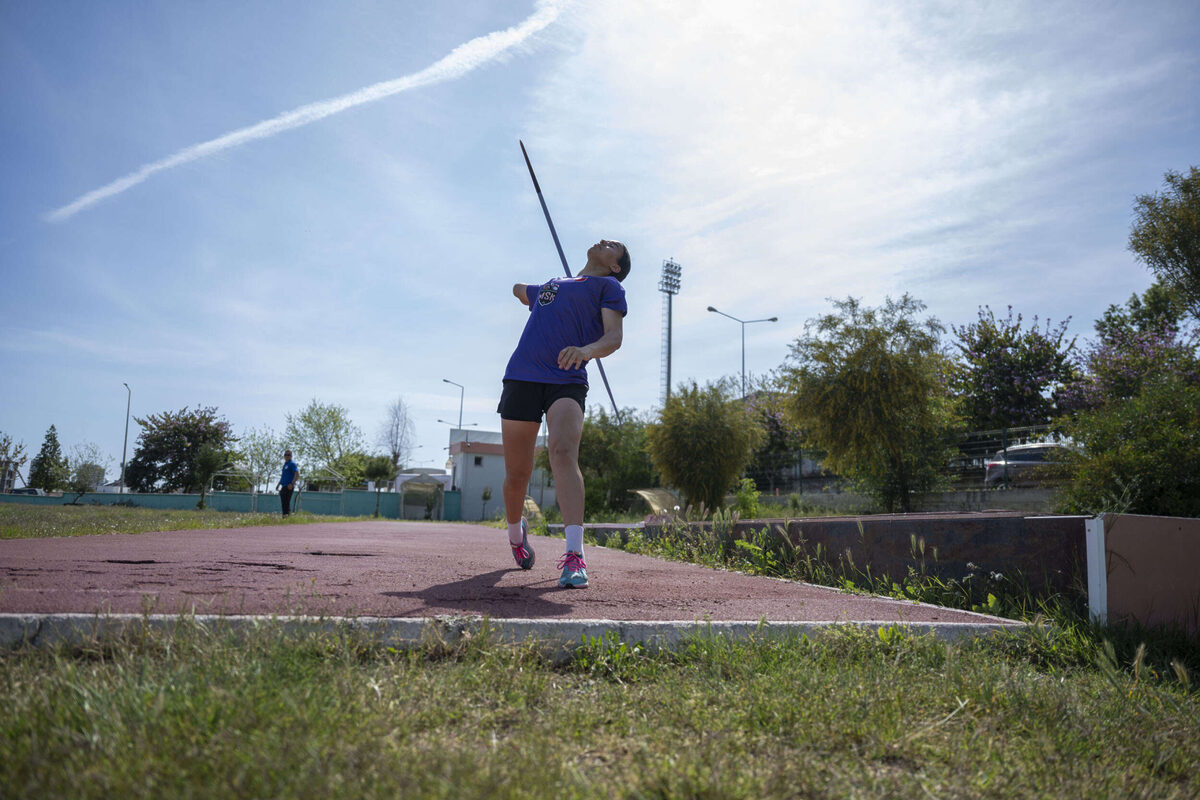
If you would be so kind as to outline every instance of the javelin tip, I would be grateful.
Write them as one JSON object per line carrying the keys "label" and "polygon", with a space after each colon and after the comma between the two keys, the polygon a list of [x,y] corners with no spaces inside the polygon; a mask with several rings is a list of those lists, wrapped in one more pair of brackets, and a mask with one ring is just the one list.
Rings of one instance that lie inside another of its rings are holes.
{"label": "javelin tip", "polygon": [[541,196],[541,190],[525,147],[522,140],[518,139],[519,143],[525,161],[537,194]]}

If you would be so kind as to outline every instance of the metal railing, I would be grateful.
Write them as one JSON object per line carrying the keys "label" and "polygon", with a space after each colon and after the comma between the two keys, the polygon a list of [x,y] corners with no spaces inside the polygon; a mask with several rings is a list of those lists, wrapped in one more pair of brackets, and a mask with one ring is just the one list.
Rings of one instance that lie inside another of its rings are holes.
{"label": "metal railing", "polygon": [[[945,474],[954,488],[981,488],[984,484],[987,461],[998,453],[1004,453],[1012,446],[1024,444],[1061,441],[1061,433],[1050,424],[1035,425],[958,433],[954,442],[957,452],[947,464]],[[761,493],[793,493],[818,490],[827,485],[838,482],[840,478],[825,472],[821,464],[823,453],[812,449],[800,449],[791,451],[757,455],[745,470],[745,477],[752,478]]]}

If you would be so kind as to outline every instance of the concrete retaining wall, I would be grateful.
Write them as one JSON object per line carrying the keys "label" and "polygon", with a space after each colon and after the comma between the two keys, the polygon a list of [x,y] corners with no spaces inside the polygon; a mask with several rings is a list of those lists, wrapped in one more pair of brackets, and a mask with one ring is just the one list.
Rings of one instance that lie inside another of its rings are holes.
{"label": "concrete retaining wall", "polygon": [[1195,634],[1200,633],[1200,519],[1118,514],[1106,514],[1089,522],[1088,539],[1089,581],[1089,604],[1093,615],[1104,623],[1134,621],[1147,626],[1175,626]]}
{"label": "concrete retaining wall", "polygon": [[[732,531],[737,538],[747,539],[766,527],[787,535],[790,542],[834,567],[852,564],[854,569],[896,581],[907,575],[910,567],[945,580],[963,580],[967,575],[1019,574],[1037,596],[1063,591],[1083,600],[1087,590],[1085,523],[1090,518],[1079,516],[1036,516],[1015,512],[991,512],[860,516],[801,519],[763,519],[737,522]],[[649,539],[663,535],[663,526],[648,525],[641,529]],[[604,528],[615,534],[634,525],[588,525],[588,529]],[[692,523],[698,528],[711,528],[712,522]],[[561,526],[549,526],[553,532],[561,531]]]}
{"label": "concrete retaining wall", "polygon": [[[1084,530],[1085,517],[1031,516],[1015,512],[889,515],[768,522],[777,529],[785,528],[790,541],[815,556],[818,545],[826,560],[834,564],[840,559],[874,575],[896,580],[906,576],[910,567],[945,580],[962,579],[970,574],[1019,573],[1035,592],[1077,592],[1081,598],[1086,590],[1086,554]],[[736,524],[735,533],[744,537],[765,526],[763,521]]]}

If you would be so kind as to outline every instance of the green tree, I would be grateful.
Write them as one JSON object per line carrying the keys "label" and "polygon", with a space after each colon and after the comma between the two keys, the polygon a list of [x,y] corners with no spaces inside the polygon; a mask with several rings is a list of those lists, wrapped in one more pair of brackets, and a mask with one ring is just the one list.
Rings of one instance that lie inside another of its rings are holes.
{"label": "green tree", "polygon": [[[9,435],[0,432],[0,476],[7,471],[11,471],[11,476],[14,480],[20,469],[27,461],[24,444],[14,442]],[[0,480],[0,486],[4,486],[5,480]]]}
{"label": "green tree", "polygon": [[270,427],[256,428],[252,427],[246,430],[239,439],[235,460],[254,482],[256,488],[273,486],[273,479],[281,468],[284,447],[280,439]]}
{"label": "green tree", "polygon": [[[648,420],[632,408],[623,409],[621,424],[601,406],[589,409],[582,428],[579,457],[579,466],[587,488],[585,495],[585,519],[597,519],[613,513],[629,512],[639,500],[630,490],[658,486],[658,480],[653,464],[645,448]],[[539,468],[550,473],[548,450],[543,449],[537,453],[536,463]]]}
{"label": "green tree", "polygon": [[1060,489],[1059,501],[1062,512],[1094,514],[1102,512],[1119,512],[1194,517],[1200,515],[1200,386],[1177,373],[1168,372],[1153,376],[1143,382],[1134,396],[1087,409],[1065,421],[1064,430],[1080,447],[1065,469],[1068,482]]}
{"label": "green tree", "polygon": [[230,462],[230,453],[211,442],[206,442],[199,447],[193,462],[193,483],[199,486],[200,496],[197,506],[200,510],[206,509],[206,497],[212,482],[217,473]]}
{"label": "green tree", "polygon": [[[345,476],[349,485],[354,485],[362,480],[362,469],[365,465],[365,455],[360,459],[347,457],[357,453],[361,455],[365,448],[362,431],[351,421],[348,410],[338,405],[323,403],[314,398],[306,407],[296,414],[288,414],[284,438],[302,465],[307,466],[307,475],[314,476],[322,468],[331,469]],[[350,473],[357,472],[353,479]]]}
{"label": "green tree", "polygon": [[39,453],[31,461],[28,485],[35,488],[40,488],[48,492],[66,488],[70,476],[68,460],[64,455],[57,437],[56,427],[52,424],[46,433]]}
{"label": "green tree", "polygon": [[126,467],[126,483],[136,491],[143,492],[160,491],[169,492],[181,489],[189,492],[198,490],[195,457],[206,443],[224,451],[235,443],[229,423],[220,417],[215,407],[197,407],[194,411],[186,407],[179,411],[154,414],[134,419],[142,429],[133,455]]}
{"label": "green tree", "polygon": [[791,399],[779,375],[775,374],[756,380],[747,400],[747,405],[765,434],[763,441],[754,451],[750,462],[746,468],[746,473],[758,487],[767,492],[773,492],[782,472],[795,466],[799,458],[800,449],[804,446],[803,432],[795,423],[788,409]]}
{"label": "green tree", "polygon": [[794,342],[783,374],[792,391],[791,415],[814,446],[826,452],[825,467],[854,479],[891,512],[898,504],[903,511],[911,510],[911,496],[932,490],[938,484],[953,450],[948,444],[957,421],[946,378],[948,359],[939,351],[939,335],[943,329],[937,319],[917,319],[925,304],[905,294],[898,302],[888,298],[883,308],[863,307],[856,298],[833,302],[836,312],[808,321],[804,335]]}
{"label": "green tree", "polygon": [[365,479],[374,482],[377,499],[374,515],[378,519],[381,495],[382,484],[396,476],[397,468],[390,456],[381,455],[369,457],[366,462],[364,470]]}
{"label": "green tree", "polygon": [[83,494],[94,491],[104,483],[111,461],[95,443],[83,443],[74,447],[68,459],[69,473],[68,487],[75,496],[72,502],[77,503]]}
{"label": "green tree", "polygon": [[1061,404],[1066,413],[1059,423],[1066,434],[1080,446],[1063,470],[1066,480],[1058,495],[1061,510],[1073,513],[1097,513],[1107,511],[1190,516],[1200,515],[1200,419],[1200,359],[1197,352],[1197,332],[1182,332],[1183,305],[1174,287],[1154,284],[1141,297],[1133,295],[1122,308],[1113,304],[1094,325],[1098,336],[1080,362],[1080,376],[1062,391]]}
{"label": "green tree", "polygon": [[987,430],[1045,424],[1056,415],[1054,393],[1073,376],[1071,353],[1075,345],[1075,339],[1067,340],[1066,332],[1069,319],[1054,327],[1048,319],[1043,331],[1036,316],[1028,330],[1023,329],[1022,315],[1014,315],[1010,305],[1006,319],[998,319],[990,307],[979,308],[977,320],[969,325],[952,328],[959,353],[959,368],[952,373],[951,386],[961,403],[961,409],[971,430]]}
{"label": "green tree", "polygon": [[1129,238],[1129,248],[1139,260],[1152,270],[1163,284],[1177,292],[1194,317],[1200,319],[1200,170],[1192,165],[1186,175],[1169,170],[1164,176],[1164,190],[1160,193],[1137,196],[1134,205],[1135,218]]}
{"label": "green tree", "polygon": [[1187,309],[1178,292],[1156,281],[1140,296],[1134,292],[1122,307],[1115,304],[1110,305],[1094,326],[1101,343],[1118,343],[1137,334],[1154,334],[1182,328]]}
{"label": "green tree", "polygon": [[343,476],[347,487],[357,487],[362,486],[366,479],[366,469],[370,456],[363,451],[356,451],[346,454],[337,459],[330,465],[332,469]]}
{"label": "green tree", "polygon": [[764,434],[742,400],[736,398],[728,380],[699,387],[694,383],[690,386],[683,385],[668,398],[657,423],[650,424],[646,430],[647,448],[653,465],[668,484],[681,490],[689,504],[715,510],[724,505],[725,497],[748,462],[752,452],[763,440]]}

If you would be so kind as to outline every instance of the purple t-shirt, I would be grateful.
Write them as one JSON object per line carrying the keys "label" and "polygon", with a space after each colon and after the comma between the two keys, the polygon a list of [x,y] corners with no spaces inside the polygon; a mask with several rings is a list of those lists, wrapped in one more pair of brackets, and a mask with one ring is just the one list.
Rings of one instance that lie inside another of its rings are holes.
{"label": "purple t-shirt", "polygon": [[506,368],[504,379],[556,384],[575,383],[588,384],[585,367],[566,371],[557,365],[559,351],[568,346],[584,346],[601,338],[604,331],[600,309],[611,308],[624,316],[627,312],[624,288],[619,281],[612,277],[580,276],[572,278],[555,278],[539,286],[529,285],[526,290],[530,315],[517,346]]}

